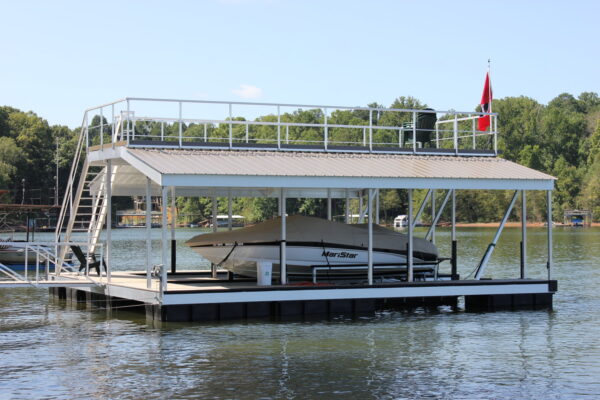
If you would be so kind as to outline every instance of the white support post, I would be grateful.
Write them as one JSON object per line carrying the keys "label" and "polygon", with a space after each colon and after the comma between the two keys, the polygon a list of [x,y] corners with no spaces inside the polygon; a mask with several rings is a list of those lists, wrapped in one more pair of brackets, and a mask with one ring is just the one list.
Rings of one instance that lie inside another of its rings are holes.
{"label": "white support post", "polygon": [[456,190],[452,188],[452,201],[451,222],[452,229],[451,233],[451,239],[452,241],[456,240]]}
{"label": "white support post", "polygon": [[527,230],[527,226],[526,191],[522,189],[521,194],[521,219],[522,217],[521,232],[522,236],[521,241],[521,263],[520,278],[525,280],[526,272],[526,263],[527,259],[526,255],[527,245],[527,238],[526,234]]}
{"label": "white support post", "polygon": [[369,208],[368,217],[368,284],[373,286],[373,214],[371,211],[373,204],[373,199],[374,189],[368,189],[368,210]]}
{"label": "white support post", "polygon": [[218,211],[218,200],[216,196],[212,196],[212,201],[211,199],[212,205],[212,228],[213,232],[217,232],[218,228],[218,217],[217,219]]}
{"label": "white support post", "polygon": [[107,179],[105,187],[106,189],[106,223],[106,266],[107,280],[110,284],[111,279],[112,259],[112,190],[112,162],[110,159],[106,161],[106,179]]}
{"label": "white support post", "polygon": [[408,237],[407,256],[406,254],[407,262],[407,281],[412,283],[413,279],[413,220],[412,222],[413,214],[413,189],[408,189],[408,208],[407,212],[408,216]]}
{"label": "white support post", "polygon": [[375,223],[379,225],[380,221],[380,190],[378,189],[376,189],[376,197],[375,216]]}
{"label": "white support post", "polygon": [[437,220],[436,217],[436,190],[432,188],[431,203],[431,212],[432,224],[430,228],[431,232],[431,243],[435,244],[435,229]]}
{"label": "white support post", "polygon": [[176,272],[176,236],[175,232],[177,219],[176,210],[176,197],[175,188],[173,185],[171,188],[171,247],[172,245],[171,252],[171,272],[174,273]]}
{"label": "white support post", "polygon": [[364,212],[363,197],[363,193],[361,192],[359,196],[359,218],[358,223],[362,224],[363,223],[364,223]]}
{"label": "white support post", "polygon": [[231,231],[232,229],[232,200],[231,189],[229,189],[228,194],[228,230]]}
{"label": "white support post", "polygon": [[282,188],[280,193],[281,203],[281,230],[280,237],[281,235],[280,248],[280,283],[283,285],[287,284],[286,245],[286,206],[285,190]]}
{"label": "white support post", "polygon": [[547,201],[547,237],[548,255],[547,266],[548,280],[550,280],[552,276],[551,272],[553,264],[553,229],[552,206],[552,191],[548,190],[546,193]]}
{"label": "white support post", "polygon": [[282,215],[282,198],[283,197],[279,196],[277,198],[277,214],[280,218]]}
{"label": "white support post", "polygon": [[452,188],[452,193],[451,230],[452,251],[451,252],[451,276],[454,280],[458,273],[457,268],[457,252],[456,229],[456,190]]}
{"label": "white support post", "polygon": [[146,221],[146,280],[147,288],[151,288],[152,256],[151,229],[151,222],[152,224],[151,215],[152,204],[151,199],[151,182],[150,178],[146,178],[146,213],[145,211]]}
{"label": "white support post", "polygon": [[161,294],[166,290],[167,280],[167,269],[169,253],[168,230],[168,220],[167,216],[168,200],[168,187],[164,186],[160,189],[162,189],[162,218],[161,222],[162,242],[162,263],[161,276],[160,283],[161,281],[161,286],[159,290]]}
{"label": "white support post", "polygon": [[328,188],[327,191],[327,218],[330,222],[332,219],[332,206],[331,189]]}
{"label": "white support post", "polygon": [[350,223],[350,210],[349,193],[348,189],[345,189],[345,223],[348,224]]}
{"label": "white support post", "polygon": [[[213,229],[212,227],[213,232],[217,232],[218,226],[218,218],[217,220],[218,208],[217,198],[214,194],[212,197],[212,221]],[[211,275],[213,279],[217,279],[218,276],[217,271],[217,265],[213,263],[211,263]]]}

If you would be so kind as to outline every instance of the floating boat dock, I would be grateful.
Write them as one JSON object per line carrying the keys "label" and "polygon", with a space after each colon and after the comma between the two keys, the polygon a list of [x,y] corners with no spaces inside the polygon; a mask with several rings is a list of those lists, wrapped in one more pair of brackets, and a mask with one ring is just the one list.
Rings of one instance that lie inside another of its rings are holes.
{"label": "floating boat dock", "polygon": [[[529,277],[527,271],[526,208],[528,191],[546,191],[549,222],[552,214],[552,194],[555,178],[498,157],[496,114],[469,112],[340,107],[334,106],[128,98],[86,110],[77,150],[57,226],[55,252],[41,257],[59,266],[53,273],[36,274],[36,280],[13,274],[12,286],[20,284],[47,285],[56,297],[93,304],[129,304],[144,310],[149,318],[164,321],[207,321],[246,318],[341,313],[361,314],[385,307],[455,305],[463,297],[466,310],[483,310],[550,307],[558,283],[552,279],[552,223],[548,224],[547,276]],[[177,271],[175,223],[169,224],[169,208],[174,213],[176,196],[211,197],[214,217],[218,197],[229,199],[229,230],[232,226],[232,199],[238,197],[276,198],[281,222],[280,251],[278,281],[259,285],[256,280],[224,274],[215,265],[210,272]],[[368,223],[368,243],[363,244],[369,255],[362,280],[351,282],[333,282],[316,275],[312,282],[298,281],[287,274],[286,243],[286,202],[290,198],[327,198],[327,216],[332,219],[332,203],[344,204],[346,222],[350,222],[350,201],[360,203],[360,217]],[[497,232],[474,269],[473,277],[465,281],[458,274],[458,244],[455,229],[456,192],[462,190],[511,190],[513,194]],[[152,224],[151,209],[146,212],[146,229],[138,229],[140,240],[146,240],[146,251],[136,255],[140,265],[139,271],[119,271],[112,257],[112,196],[144,196],[150,205],[154,196],[162,199],[161,224],[162,233],[161,264],[153,265],[150,232]],[[380,280],[375,273],[378,267],[373,264],[373,224],[378,222],[379,189],[406,189],[408,237],[406,274],[399,280]],[[450,215],[452,248],[450,273],[421,277],[412,262],[414,227],[426,207],[430,210],[434,221],[424,238],[436,242],[435,226],[445,212]],[[522,240],[515,246],[522,254],[514,279],[484,278],[487,266],[505,224],[519,198],[522,222]],[[301,109],[320,109],[320,121],[304,123],[289,122],[287,115]],[[360,112],[364,123],[343,124],[333,118],[335,113]],[[65,263],[67,251],[75,246],[85,254],[79,265]],[[385,126],[378,123],[381,113],[392,113],[408,123]],[[239,118],[238,108],[253,115],[269,108],[271,117],[262,119]],[[490,131],[482,132],[475,129],[477,119],[488,114],[492,122]],[[426,188],[427,194],[419,206],[413,205],[413,190]],[[348,141],[349,131],[362,139],[357,142]],[[104,239],[99,235],[106,225]],[[312,134],[309,141],[303,132]]]}

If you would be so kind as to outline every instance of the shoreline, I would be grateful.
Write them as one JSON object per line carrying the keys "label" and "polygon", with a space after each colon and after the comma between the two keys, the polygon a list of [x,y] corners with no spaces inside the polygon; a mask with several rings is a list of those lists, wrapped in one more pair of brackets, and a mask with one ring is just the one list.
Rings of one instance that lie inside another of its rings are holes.
{"label": "shoreline", "polygon": [[[498,227],[500,222],[477,222],[475,223],[456,223],[456,227]],[[546,227],[546,222],[527,222],[526,226],[528,227],[537,228]],[[511,222],[506,222],[505,227],[521,227],[521,222],[515,221],[509,221]],[[566,225],[561,223],[556,223],[555,221],[554,227],[571,227],[570,225]],[[591,224],[591,227],[596,227],[600,226],[600,223],[596,222]]]}

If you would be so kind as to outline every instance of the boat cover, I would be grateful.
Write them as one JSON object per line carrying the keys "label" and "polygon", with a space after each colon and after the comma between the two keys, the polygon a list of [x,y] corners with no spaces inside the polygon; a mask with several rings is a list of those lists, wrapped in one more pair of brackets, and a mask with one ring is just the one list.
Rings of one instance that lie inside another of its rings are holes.
{"label": "boat cover", "polygon": [[[294,215],[286,218],[286,243],[291,244],[321,244],[329,246],[363,248],[368,248],[368,224],[346,224],[313,217]],[[185,243],[191,247],[230,244],[243,244],[274,243],[280,241],[281,225],[281,216],[252,226],[235,230],[201,234],[190,239]],[[373,224],[373,249],[390,250],[397,252],[406,252],[408,239],[407,235]],[[435,245],[424,239],[414,237],[414,254],[427,255],[426,260],[437,256],[437,249]]]}

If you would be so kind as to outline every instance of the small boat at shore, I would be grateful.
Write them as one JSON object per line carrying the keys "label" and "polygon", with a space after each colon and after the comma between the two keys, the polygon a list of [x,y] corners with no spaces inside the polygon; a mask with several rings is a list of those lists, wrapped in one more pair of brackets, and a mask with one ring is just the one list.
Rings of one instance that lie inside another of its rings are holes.
{"label": "small boat at shore", "polygon": [[[295,215],[286,218],[286,262],[288,275],[306,278],[312,275],[313,267],[332,267],[326,274],[332,277],[366,276],[366,266],[368,262],[368,224],[345,224],[317,218]],[[281,219],[279,217],[255,225],[231,231],[200,234],[188,240],[186,244],[206,259],[240,276],[257,277],[257,262],[269,262],[273,264],[273,277],[279,276]],[[408,235],[373,224],[373,262],[375,275],[396,276],[406,273]],[[413,263],[415,271],[433,271],[439,262],[437,247],[429,241],[419,238],[413,238]]]}

